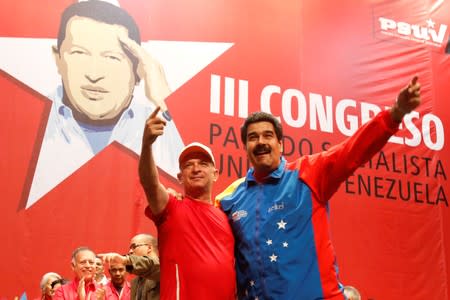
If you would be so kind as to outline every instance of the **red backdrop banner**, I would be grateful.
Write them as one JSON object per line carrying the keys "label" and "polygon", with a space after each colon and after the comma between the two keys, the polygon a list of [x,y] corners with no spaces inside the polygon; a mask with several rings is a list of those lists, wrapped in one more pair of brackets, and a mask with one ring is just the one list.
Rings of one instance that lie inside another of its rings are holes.
{"label": "red backdrop banner", "polygon": [[[268,111],[279,117],[285,129],[284,151],[288,160],[325,149],[343,140],[376,113],[392,105],[398,92],[417,74],[421,83],[422,105],[405,119],[399,132],[384,149],[346,181],[330,201],[331,229],[342,283],[357,287],[365,299],[450,299],[450,237],[449,186],[450,152],[446,143],[449,138],[450,110],[450,1],[412,0],[387,1],[373,0],[312,1],[300,0],[270,1],[146,0],[115,1],[134,18],[140,30],[142,46],[157,58],[165,70],[172,92],[166,101],[179,135],[178,144],[200,141],[213,149],[221,176],[214,188],[215,195],[237,178],[244,176],[249,165],[240,138],[239,128],[244,118],[251,112],[258,110]],[[131,146],[121,138],[114,139],[90,156],[79,160],[58,150],[59,144],[50,138],[54,99],[49,95],[62,83],[51,52],[56,41],[61,13],[72,1],[40,1],[18,0],[2,3],[0,13],[0,89],[2,93],[0,184],[1,238],[4,242],[0,248],[3,276],[0,285],[0,297],[11,298],[25,293],[30,298],[39,297],[39,281],[44,273],[53,271],[71,279],[70,257],[72,250],[79,246],[89,246],[97,252],[126,252],[130,238],[141,231],[156,234],[154,224],[143,216],[146,202],[137,173],[139,147]],[[181,190],[171,171],[161,170],[164,185]],[[44,162],[44,153],[52,142],[54,157]],[[77,153],[79,145],[69,141],[69,146]],[[127,133],[132,136],[138,127],[129,127]],[[135,100],[141,87],[135,88]]]}

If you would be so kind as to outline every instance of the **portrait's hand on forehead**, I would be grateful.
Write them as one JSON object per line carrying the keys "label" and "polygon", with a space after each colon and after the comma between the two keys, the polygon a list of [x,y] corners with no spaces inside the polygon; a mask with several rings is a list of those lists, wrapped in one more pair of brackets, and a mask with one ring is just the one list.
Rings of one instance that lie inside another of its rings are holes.
{"label": "portrait's hand on forehead", "polygon": [[119,32],[118,37],[121,43],[131,54],[137,58],[138,64],[137,72],[139,77],[145,82],[145,91],[147,98],[157,106],[161,108],[162,112],[166,112],[168,109],[164,99],[170,95],[171,91],[168,85],[163,67],[156,59],[141,46],[133,40],[128,37],[126,33],[122,32]]}

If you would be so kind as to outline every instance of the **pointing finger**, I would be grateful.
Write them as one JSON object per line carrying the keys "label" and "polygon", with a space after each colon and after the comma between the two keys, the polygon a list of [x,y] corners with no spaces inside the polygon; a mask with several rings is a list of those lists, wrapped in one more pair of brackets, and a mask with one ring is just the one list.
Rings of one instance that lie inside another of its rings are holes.
{"label": "pointing finger", "polygon": [[418,82],[418,75],[414,76],[410,83],[408,87],[408,93],[410,94],[414,93],[415,95],[420,89],[420,84]]}
{"label": "pointing finger", "polygon": [[159,105],[152,113],[149,117],[149,119],[154,118],[156,117],[161,108]]}

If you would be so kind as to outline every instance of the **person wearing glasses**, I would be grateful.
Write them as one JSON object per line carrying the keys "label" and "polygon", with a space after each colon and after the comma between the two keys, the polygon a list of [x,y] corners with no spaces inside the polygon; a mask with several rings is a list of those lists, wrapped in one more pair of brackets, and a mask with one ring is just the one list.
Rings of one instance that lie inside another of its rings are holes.
{"label": "person wearing glasses", "polygon": [[53,295],[55,294],[56,289],[58,289],[65,281],[60,275],[54,272],[49,272],[45,274],[44,274],[40,282],[41,296],[41,297],[36,299],[36,300],[40,299],[41,300],[48,300],[53,299]]}
{"label": "person wearing glasses", "polygon": [[159,106],[149,117],[145,125],[139,167],[140,182],[144,189],[149,204],[144,213],[157,225],[159,247],[161,262],[161,299],[185,299],[208,300],[212,299],[235,300],[236,287],[234,265],[234,241],[231,229],[225,214],[218,208],[213,205],[212,190],[214,182],[218,179],[218,171],[215,165],[215,160],[210,148],[198,142],[192,143],[183,148],[178,157],[179,172],[177,177],[183,187],[184,195],[181,201],[169,193],[160,181],[157,167],[155,163],[153,145],[165,133],[166,121],[158,116]]}
{"label": "person wearing glasses", "polygon": [[122,264],[126,266],[126,271],[137,276],[131,281],[131,299],[150,300],[155,300],[160,299],[160,267],[157,242],[156,238],[149,234],[142,233],[133,237],[130,242],[129,253],[126,255],[121,255],[117,253],[105,253],[97,255],[103,259],[103,261],[111,266],[115,264]]}
{"label": "person wearing glasses", "polygon": [[94,281],[96,269],[95,261],[96,255],[89,247],[78,247],[73,251],[71,264],[75,277],[71,282],[63,285],[54,292],[53,300],[96,300],[105,298],[105,289]]}

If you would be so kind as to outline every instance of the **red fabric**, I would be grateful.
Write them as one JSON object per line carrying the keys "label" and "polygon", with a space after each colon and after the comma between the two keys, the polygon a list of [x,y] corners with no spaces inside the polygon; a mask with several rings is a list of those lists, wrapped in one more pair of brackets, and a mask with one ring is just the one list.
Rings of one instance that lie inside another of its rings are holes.
{"label": "red fabric", "polygon": [[[291,164],[288,168],[298,167],[301,171],[299,174],[299,178],[307,183],[313,192],[313,209],[312,220],[315,236],[315,243],[318,253],[322,287],[326,291],[332,291],[338,286],[337,277],[337,270],[334,269],[336,256],[334,247],[331,241],[327,202],[336,191],[344,180],[349,176],[360,166],[366,162],[375,154],[381,150],[387,142],[391,135],[395,134],[398,129],[399,124],[393,121],[389,111],[383,111],[376,116],[371,122],[367,123],[348,139],[324,152],[319,153],[315,155],[302,157],[295,164]],[[336,299],[340,299],[343,297],[338,295]],[[330,174],[328,177],[321,174]],[[336,180],[329,180],[333,178]]]}
{"label": "red fabric", "polygon": [[108,300],[124,300],[131,299],[131,287],[129,282],[127,281],[124,282],[124,285],[119,295],[113,284],[110,280],[107,285],[105,287],[105,299]]}
{"label": "red fabric", "polygon": [[165,209],[159,216],[152,216],[150,209],[146,208],[146,215],[154,220],[157,225],[161,266],[161,299],[175,299],[178,287],[179,289],[180,299],[235,299],[234,243],[233,236],[225,214],[218,208],[206,203],[187,198],[180,200],[170,197]]}
{"label": "red fabric", "polygon": [[[79,299],[77,289],[78,289],[79,279],[77,278],[67,284],[63,285],[55,291],[55,295],[53,297],[54,300],[77,300]],[[97,287],[93,282],[85,284],[86,298],[88,300],[95,300],[96,296],[95,292]]]}

